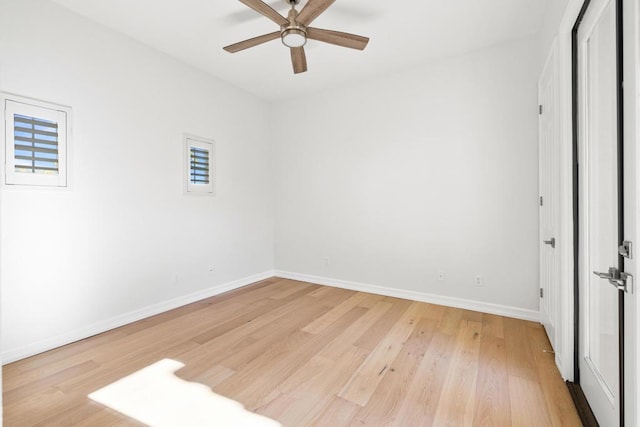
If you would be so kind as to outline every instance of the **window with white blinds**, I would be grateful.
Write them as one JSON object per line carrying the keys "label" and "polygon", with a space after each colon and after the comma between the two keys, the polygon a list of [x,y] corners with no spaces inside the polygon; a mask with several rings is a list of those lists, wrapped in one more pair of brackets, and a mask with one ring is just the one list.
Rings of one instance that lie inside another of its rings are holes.
{"label": "window with white blinds", "polygon": [[213,195],[214,184],[214,142],[208,139],[192,136],[185,136],[185,167],[186,173],[185,192],[190,193],[196,193]]}
{"label": "window with white blinds", "polygon": [[206,185],[210,183],[209,175],[210,173],[209,150],[196,147],[190,147],[190,155],[189,178],[190,183],[196,185]]}
{"label": "window with white blinds", "polygon": [[41,102],[10,95],[3,95],[5,118],[5,184],[10,185],[24,185],[65,187],[67,183],[67,177],[66,168],[68,136],[67,123],[70,109],[53,104]]}
{"label": "window with white blinds", "polygon": [[59,174],[59,162],[58,123],[51,121],[29,116],[14,114],[14,164],[15,172],[22,173],[55,174]]}

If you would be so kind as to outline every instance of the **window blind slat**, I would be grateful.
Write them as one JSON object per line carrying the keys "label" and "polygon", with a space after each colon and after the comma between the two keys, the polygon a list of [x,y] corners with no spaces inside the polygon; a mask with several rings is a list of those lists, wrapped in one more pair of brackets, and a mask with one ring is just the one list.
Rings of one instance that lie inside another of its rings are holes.
{"label": "window blind slat", "polygon": [[33,160],[43,162],[57,162],[58,160],[57,158],[43,157],[39,156],[34,153],[35,154],[31,156],[19,155],[15,155],[15,159],[20,160],[29,160],[29,161]]}
{"label": "window blind slat", "polygon": [[20,170],[27,171],[43,171],[54,172],[58,172],[58,167],[54,167],[50,168],[51,167],[35,166],[28,166],[16,165],[15,167],[16,171],[22,171]]}
{"label": "window blind slat", "polygon": [[58,146],[58,142],[49,140],[32,138],[20,136],[14,136],[14,140],[16,141],[34,143],[47,145]]}
{"label": "window blind slat", "polygon": [[26,124],[30,125],[46,127],[58,129],[58,125],[57,123],[44,120],[39,120],[36,118],[29,118],[25,116],[14,115],[14,123]]}
{"label": "window blind slat", "polygon": [[28,128],[21,128],[15,127],[15,132],[17,132],[31,134],[50,137],[55,137],[55,138],[59,137],[57,132],[46,131],[38,129]]}
{"label": "window blind slat", "polygon": [[58,154],[58,151],[56,147],[56,149],[52,149],[40,147],[28,146],[23,145],[15,144],[15,150],[26,151],[45,153],[54,154]]}

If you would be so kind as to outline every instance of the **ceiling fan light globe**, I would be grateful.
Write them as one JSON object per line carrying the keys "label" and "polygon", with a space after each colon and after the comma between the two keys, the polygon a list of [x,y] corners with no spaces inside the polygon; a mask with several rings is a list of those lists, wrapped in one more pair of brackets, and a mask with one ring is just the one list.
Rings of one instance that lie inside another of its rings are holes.
{"label": "ceiling fan light globe", "polygon": [[286,29],[282,34],[281,38],[284,45],[288,47],[293,48],[301,47],[305,45],[307,40],[305,32],[299,29]]}

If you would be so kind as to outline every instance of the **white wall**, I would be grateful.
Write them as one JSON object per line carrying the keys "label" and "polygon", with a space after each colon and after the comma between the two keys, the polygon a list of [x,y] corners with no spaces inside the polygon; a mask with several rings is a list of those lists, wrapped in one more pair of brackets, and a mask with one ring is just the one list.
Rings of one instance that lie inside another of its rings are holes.
{"label": "white wall", "polygon": [[[404,73],[299,100],[300,104],[270,105],[120,35],[107,30],[50,3],[37,0],[3,0],[0,12],[0,90],[70,105],[75,110],[71,191],[31,191],[2,188],[0,207],[3,359],[4,363],[152,308],[274,269],[274,193],[276,201],[276,269],[509,306],[535,312],[538,308],[536,87],[538,39],[526,38],[463,56],[431,63]],[[214,198],[182,195],[182,132],[194,133],[217,140],[217,194]],[[475,274],[482,274],[484,287],[474,287]],[[436,281],[437,271],[445,271],[445,281]],[[41,224],[45,212],[51,224]]]}
{"label": "white wall", "polygon": [[[274,172],[276,176],[276,270],[504,305],[529,310],[538,310],[537,100],[538,38],[526,38],[462,56],[432,63],[403,73],[306,98],[298,103],[283,102],[275,106],[273,117],[274,141]],[[482,274],[484,287],[474,287],[475,274]],[[447,274],[444,282],[435,280],[439,269]],[[325,267],[323,257],[330,257],[329,267]]]}
{"label": "white wall", "polygon": [[[268,116],[268,104],[116,33],[103,28],[44,0],[3,0],[0,9],[0,90],[68,105],[73,108],[72,187],[71,191],[32,191],[4,188],[1,199],[2,269],[2,346],[4,363],[86,330],[135,311],[271,270],[273,266],[273,213]],[[183,131],[215,139],[217,159],[216,197],[183,196],[182,177]]]}
{"label": "white wall", "polygon": [[551,0],[548,4],[540,34],[539,54],[540,56],[540,66],[539,73],[541,73],[553,42],[559,32],[559,28],[569,2],[569,0]]}

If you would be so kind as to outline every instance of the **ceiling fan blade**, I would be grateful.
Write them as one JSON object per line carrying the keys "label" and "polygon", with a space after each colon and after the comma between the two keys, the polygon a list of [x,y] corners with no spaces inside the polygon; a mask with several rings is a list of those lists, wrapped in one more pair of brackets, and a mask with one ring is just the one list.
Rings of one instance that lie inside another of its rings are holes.
{"label": "ceiling fan blade", "polygon": [[307,71],[307,65],[305,52],[303,47],[299,47],[295,48],[291,48],[291,55],[294,72],[296,74],[302,73]]}
{"label": "ceiling fan blade", "polygon": [[280,14],[267,4],[260,0],[240,0],[240,2],[251,8],[261,14],[270,19],[274,22],[280,26],[288,24],[288,20]]}
{"label": "ceiling fan blade", "polygon": [[334,0],[309,0],[308,2],[298,15],[296,21],[300,24],[307,26],[321,14],[330,6],[336,1]]}
{"label": "ceiling fan blade", "polygon": [[364,50],[369,41],[369,38],[353,34],[329,30],[314,28],[307,28],[307,38],[336,45],[353,49]]}
{"label": "ceiling fan blade", "polygon": [[282,35],[279,31],[263,35],[246,40],[227,46],[223,48],[226,52],[234,53],[256,46],[278,38]]}

